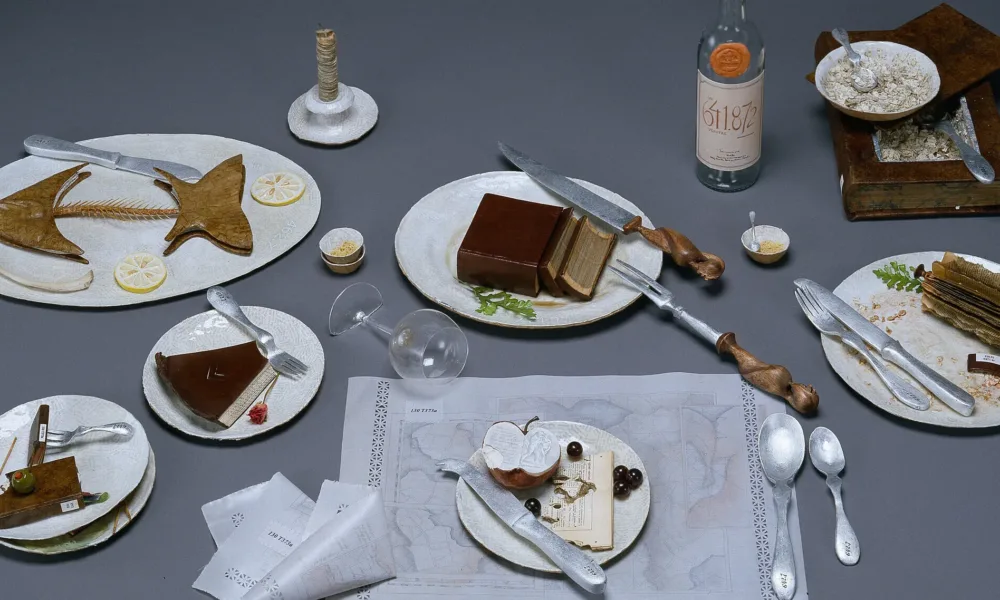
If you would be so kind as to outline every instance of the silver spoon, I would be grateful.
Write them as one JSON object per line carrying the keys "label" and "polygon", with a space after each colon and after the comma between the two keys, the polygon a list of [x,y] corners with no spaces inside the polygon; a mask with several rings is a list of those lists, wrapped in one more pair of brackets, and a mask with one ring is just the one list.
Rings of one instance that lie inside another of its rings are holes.
{"label": "silver spoon", "polygon": [[755,225],[755,211],[750,211],[749,216],[751,226],[752,238],[750,245],[750,249],[755,252],[759,252],[760,248],[760,244],[757,240]]}
{"label": "silver spoon", "polygon": [[842,28],[834,28],[831,35],[843,46],[847,54],[848,58],[854,66],[852,77],[852,87],[859,92],[870,92],[878,86],[878,80],[875,74],[871,69],[861,66],[862,56],[852,48],[847,31]]}
{"label": "silver spoon", "polygon": [[827,484],[833,495],[836,513],[836,528],[835,545],[836,555],[842,564],[850,566],[857,564],[860,557],[860,544],[844,510],[841,495],[841,479],[839,475],[846,463],[841,445],[834,433],[825,427],[818,427],[811,433],[809,441],[809,454],[814,467],[825,475]]}
{"label": "silver spoon", "polygon": [[970,172],[976,179],[985,184],[993,183],[995,176],[995,171],[988,161],[978,152],[971,146],[964,141],[955,129],[952,123],[945,118],[936,122],[934,126],[937,130],[942,132],[949,136],[959,151],[963,161]]}
{"label": "silver spoon", "polygon": [[777,518],[771,577],[772,588],[778,600],[791,600],[796,593],[796,574],[794,556],[788,526],[787,516],[791,494],[791,484],[803,461],[805,452],[805,442],[801,425],[792,417],[783,413],[774,413],[766,419],[760,429],[758,442],[761,464],[765,474],[774,486],[773,495]]}

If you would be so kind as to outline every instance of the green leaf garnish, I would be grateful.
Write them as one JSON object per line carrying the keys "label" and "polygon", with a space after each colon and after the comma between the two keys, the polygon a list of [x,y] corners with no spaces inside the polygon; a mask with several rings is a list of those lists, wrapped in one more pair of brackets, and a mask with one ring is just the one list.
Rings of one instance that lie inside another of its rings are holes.
{"label": "green leaf garnish", "polygon": [[513,297],[507,292],[494,290],[483,286],[469,288],[481,305],[475,312],[488,316],[494,316],[499,308],[514,313],[533,321],[536,317],[532,302],[528,300],[520,300]]}
{"label": "green leaf garnish", "polygon": [[922,293],[922,285],[921,280],[913,276],[914,268],[895,261],[890,261],[890,263],[878,269],[872,271],[889,289],[900,291]]}

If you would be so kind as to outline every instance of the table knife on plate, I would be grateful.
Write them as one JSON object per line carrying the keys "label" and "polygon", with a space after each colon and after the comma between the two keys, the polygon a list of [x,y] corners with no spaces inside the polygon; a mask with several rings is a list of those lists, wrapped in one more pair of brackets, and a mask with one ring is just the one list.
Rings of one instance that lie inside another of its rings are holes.
{"label": "table knife on plate", "polygon": [[194,168],[173,162],[133,157],[97,149],[43,135],[34,135],[25,139],[23,143],[26,152],[33,155],[61,160],[86,162],[114,170],[122,170],[161,180],[165,180],[155,169],[167,172],[184,181],[193,182],[201,179],[202,173]]}
{"label": "table knife on plate", "polygon": [[716,255],[701,252],[686,236],[674,230],[662,227],[655,229],[644,227],[640,217],[600,196],[572,180],[555,172],[508,145],[498,141],[499,149],[507,159],[538,183],[622,234],[639,233],[651,244],[669,255],[678,266],[691,268],[707,281],[721,277],[725,267],[724,261]]}
{"label": "table knife on plate", "polygon": [[813,281],[799,278],[794,283],[798,288],[813,296],[817,301],[849,329],[861,336],[867,344],[873,347],[882,358],[898,366],[920,383],[948,406],[963,416],[972,415],[975,400],[970,394],[936,372],[905,350],[899,342],[891,337],[827,289]]}
{"label": "table knife on plate", "polygon": [[606,586],[606,576],[602,568],[591,558],[578,548],[565,541],[537,520],[510,491],[504,488],[488,474],[461,460],[448,459],[437,463],[439,469],[458,474],[499,518],[516,533],[536,546],[544,553],[568,576],[584,590],[593,594],[602,594]]}

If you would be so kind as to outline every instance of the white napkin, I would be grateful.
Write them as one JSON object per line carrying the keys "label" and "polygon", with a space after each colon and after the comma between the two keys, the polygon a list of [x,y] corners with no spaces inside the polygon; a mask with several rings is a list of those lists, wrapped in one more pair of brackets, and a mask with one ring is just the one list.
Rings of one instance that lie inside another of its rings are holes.
{"label": "white napkin", "polygon": [[268,482],[250,487],[205,505],[203,513],[219,549],[193,586],[222,600],[252,599],[316,600],[395,576],[395,566],[380,491],[366,486],[327,481],[323,483],[318,502],[314,503],[279,473]]}

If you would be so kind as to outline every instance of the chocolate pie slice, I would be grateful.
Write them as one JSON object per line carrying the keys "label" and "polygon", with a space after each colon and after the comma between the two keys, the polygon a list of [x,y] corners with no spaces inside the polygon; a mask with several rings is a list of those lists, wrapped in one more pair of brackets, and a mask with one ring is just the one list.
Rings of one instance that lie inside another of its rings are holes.
{"label": "chocolate pie slice", "polygon": [[169,356],[157,352],[155,359],[159,376],[191,411],[198,415],[228,428],[238,419],[277,376],[275,372],[253,341],[241,344],[217,349]]}

